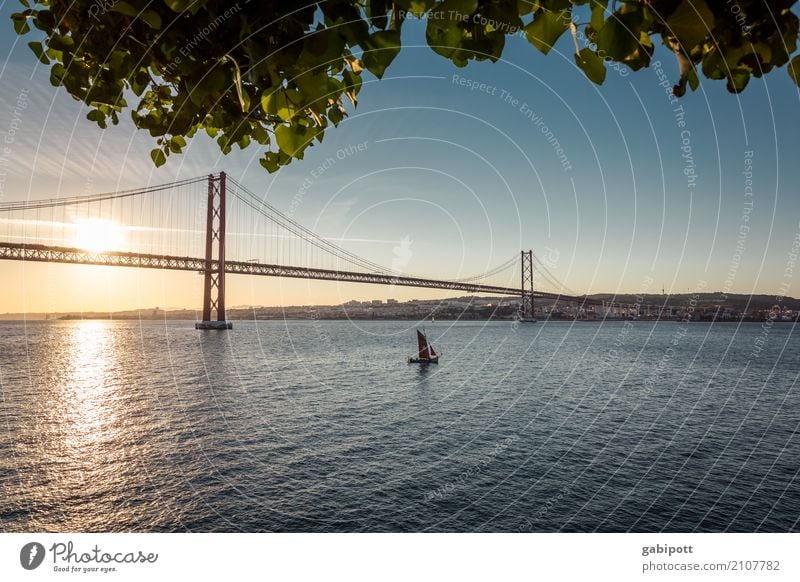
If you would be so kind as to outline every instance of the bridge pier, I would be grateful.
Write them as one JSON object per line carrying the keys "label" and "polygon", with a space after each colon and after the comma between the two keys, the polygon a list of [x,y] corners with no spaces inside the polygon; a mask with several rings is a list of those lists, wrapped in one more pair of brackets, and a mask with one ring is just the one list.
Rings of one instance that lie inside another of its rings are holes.
{"label": "bridge pier", "polygon": [[[225,330],[232,329],[232,323],[226,320],[225,307],[225,274],[226,176],[225,172],[220,172],[218,176],[208,175],[208,182],[206,246],[204,274],[204,291],[202,320],[195,323],[195,328],[202,330]],[[215,246],[217,259],[214,260]],[[216,318],[212,320],[212,312]]]}
{"label": "bridge pier", "polygon": [[533,282],[533,269],[532,250],[527,251],[521,251],[521,301],[518,320],[522,322],[536,322],[534,315]]}

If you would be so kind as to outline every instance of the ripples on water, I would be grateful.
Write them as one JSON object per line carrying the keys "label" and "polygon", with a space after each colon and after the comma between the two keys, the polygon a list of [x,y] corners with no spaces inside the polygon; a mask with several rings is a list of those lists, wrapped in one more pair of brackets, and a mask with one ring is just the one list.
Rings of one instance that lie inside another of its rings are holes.
{"label": "ripples on water", "polygon": [[408,366],[403,359],[414,349],[413,329],[400,322],[236,322],[233,332],[196,332],[191,322],[83,322],[2,323],[0,342],[0,530],[12,531],[795,531],[800,517],[798,339],[792,324],[776,324],[767,332],[759,324],[543,323],[513,327],[508,323],[434,323],[427,328],[442,356],[440,366]]}

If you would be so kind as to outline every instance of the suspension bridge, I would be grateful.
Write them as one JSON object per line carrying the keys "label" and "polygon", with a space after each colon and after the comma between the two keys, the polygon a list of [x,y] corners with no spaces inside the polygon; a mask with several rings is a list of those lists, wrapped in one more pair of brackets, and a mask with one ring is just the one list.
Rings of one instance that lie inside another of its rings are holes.
{"label": "suspension bridge", "polygon": [[[439,279],[402,273],[358,256],[307,228],[222,172],[139,189],[65,198],[0,203],[0,259],[20,261],[157,269],[198,272],[204,276],[202,319],[195,324],[198,329],[231,329],[231,322],[226,319],[225,275],[269,276],[424,288],[519,297],[518,320],[534,321],[534,299],[577,302],[582,305],[598,305],[603,302],[570,293],[530,249],[485,272],[459,279]],[[519,274],[519,286],[492,283],[514,271]],[[534,289],[534,274],[556,287],[553,292]],[[202,187],[205,204],[197,196]]]}

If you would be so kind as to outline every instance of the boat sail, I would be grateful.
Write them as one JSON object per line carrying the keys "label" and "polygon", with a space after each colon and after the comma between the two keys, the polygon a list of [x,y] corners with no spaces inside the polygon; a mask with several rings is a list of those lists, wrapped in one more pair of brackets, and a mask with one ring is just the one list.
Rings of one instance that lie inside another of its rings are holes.
{"label": "boat sail", "polygon": [[431,344],[429,343],[425,334],[417,330],[418,350],[418,357],[412,357],[414,356],[408,358],[408,363],[434,363],[438,364],[438,355]]}

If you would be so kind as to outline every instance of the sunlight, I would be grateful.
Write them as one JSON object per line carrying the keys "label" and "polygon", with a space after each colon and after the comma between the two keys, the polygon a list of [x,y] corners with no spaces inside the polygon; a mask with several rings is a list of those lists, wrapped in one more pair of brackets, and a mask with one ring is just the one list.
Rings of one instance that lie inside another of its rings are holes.
{"label": "sunlight", "polygon": [[115,354],[113,329],[107,321],[71,321],[68,350],[71,372],[64,375],[62,389],[63,395],[58,409],[71,426],[66,437],[66,443],[84,451],[88,445],[99,442],[104,435],[104,430],[111,424],[115,417],[112,405],[116,400],[111,380]]}
{"label": "sunlight", "polygon": [[125,229],[121,225],[107,220],[97,219],[81,219],[76,222],[76,228],[75,245],[80,248],[96,253],[111,250],[118,250],[123,244],[125,240]]}

